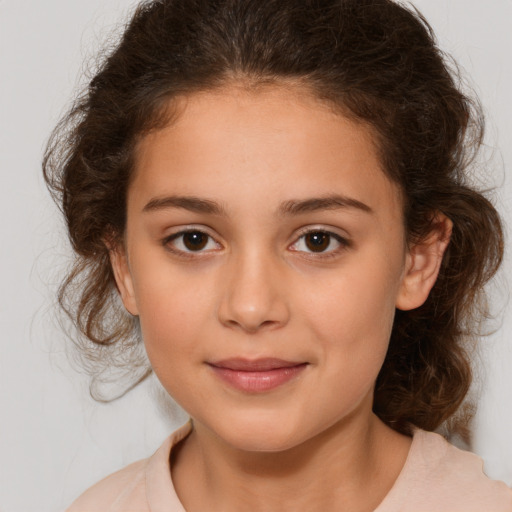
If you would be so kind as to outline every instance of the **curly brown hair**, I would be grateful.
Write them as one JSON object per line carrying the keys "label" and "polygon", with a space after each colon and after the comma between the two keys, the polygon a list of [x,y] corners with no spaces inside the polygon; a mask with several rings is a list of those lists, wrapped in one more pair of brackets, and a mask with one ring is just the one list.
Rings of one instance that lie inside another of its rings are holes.
{"label": "curly brown hair", "polygon": [[[66,218],[71,243],[77,255],[74,267],[63,283],[58,299],[89,345],[82,347],[89,361],[101,361],[133,371],[129,354],[140,346],[137,324],[120,306],[105,239],[114,236],[121,241],[125,230],[127,189],[133,169],[136,142],[149,131],[171,122],[167,107],[173,98],[238,82],[251,86],[288,81],[304,83],[315,96],[341,108],[344,114],[369,124],[374,130],[386,174],[400,186],[404,199],[404,218],[409,244],[426,237],[436,212],[441,212],[453,221],[453,231],[437,282],[424,305],[414,311],[397,311],[387,355],[375,387],[374,412],[397,431],[409,432],[412,425],[432,431],[455,414],[467,393],[472,378],[468,352],[485,309],[483,287],[496,271],[502,259],[503,239],[500,217],[488,199],[469,185],[469,170],[483,137],[483,122],[478,104],[463,93],[455,66],[438,48],[431,28],[419,12],[388,0],[154,0],[139,5],[117,46],[111,51],[88,86],[53,133],[43,161],[44,176]],[[147,375],[144,365],[132,377],[135,382]],[[111,349],[118,355],[105,358]]]}

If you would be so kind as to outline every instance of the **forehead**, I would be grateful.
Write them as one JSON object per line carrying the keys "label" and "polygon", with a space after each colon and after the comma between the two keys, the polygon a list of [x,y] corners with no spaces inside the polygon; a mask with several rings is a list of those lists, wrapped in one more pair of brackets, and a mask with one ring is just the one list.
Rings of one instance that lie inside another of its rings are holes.
{"label": "forehead", "polygon": [[370,127],[345,117],[330,105],[317,99],[303,89],[280,86],[270,86],[255,90],[231,88],[194,94],[172,104],[178,116],[167,126],[144,137],[138,145],[134,178],[128,194],[134,197],[162,195],[167,193],[212,196],[232,203],[237,199],[243,202],[261,195],[265,206],[270,205],[272,199],[284,200],[338,193],[372,204],[372,208],[400,207],[398,187],[388,179],[382,169],[374,136]]}

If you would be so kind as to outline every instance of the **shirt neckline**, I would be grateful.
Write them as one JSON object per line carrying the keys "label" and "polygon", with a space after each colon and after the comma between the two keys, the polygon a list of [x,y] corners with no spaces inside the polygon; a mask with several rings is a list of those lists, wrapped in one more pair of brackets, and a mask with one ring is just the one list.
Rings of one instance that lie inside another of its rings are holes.
{"label": "shirt neckline", "polygon": [[[150,512],[186,512],[178,497],[172,481],[170,465],[170,459],[172,448],[189,435],[192,430],[192,419],[189,420],[169,436],[161,446],[148,461],[146,468],[146,496]],[[415,462],[421,450],[421,441],[428,433],[416,428],[413,432],[411,445],[403,467],[393,485],[373,512],[393,512],[399,503],[405,501],[410,490],[409,482],[412,466],[414,466],[415,478],[422,478],[422,475],[416,474],[417,470]]]}

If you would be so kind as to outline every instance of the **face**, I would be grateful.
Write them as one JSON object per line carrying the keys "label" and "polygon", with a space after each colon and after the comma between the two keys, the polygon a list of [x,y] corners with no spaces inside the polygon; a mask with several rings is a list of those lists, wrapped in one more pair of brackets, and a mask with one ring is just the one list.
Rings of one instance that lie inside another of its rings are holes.
{"label": "face", "polygon": [[138,147],[136,169],[128,194],[125,246],[113,256],[114,270],[125,305],[132,314],[139,315],[145,346],[156,375],[173,398],[202,426],[231,445],[246,450],[273,451],[294,447],[355,415],[365,421],[371,414],[373,387],[386,353],[396,306],[409,295],[406,284],[413,263],[405,244],[400,191],[383,173],[369,129],[333,112],[312,97],[276,87],[255,93],[232,91],[196,94],[187,99],[176,122],[144,138]]}

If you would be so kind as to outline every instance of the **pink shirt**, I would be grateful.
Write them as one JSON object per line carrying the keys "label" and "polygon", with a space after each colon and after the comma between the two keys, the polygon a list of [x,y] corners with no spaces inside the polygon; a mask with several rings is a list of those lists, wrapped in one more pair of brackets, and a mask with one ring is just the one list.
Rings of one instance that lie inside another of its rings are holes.
{"label": "pink shirt", "polygon": [[[410,450],[405,464],[393,487],[374,512],[512,512],[512,491],[502,482],[490,480],[483,472],[483,461],[474,454],[457,449],[438,434],[417,430],[414,435]],[[191,427],[190,422],[173,433],[151,457],[134,463],[102,480],[88,490],[74,502],[67,512],[186,512],[174,491],[169,464],[171,448],[190,433]]]}

